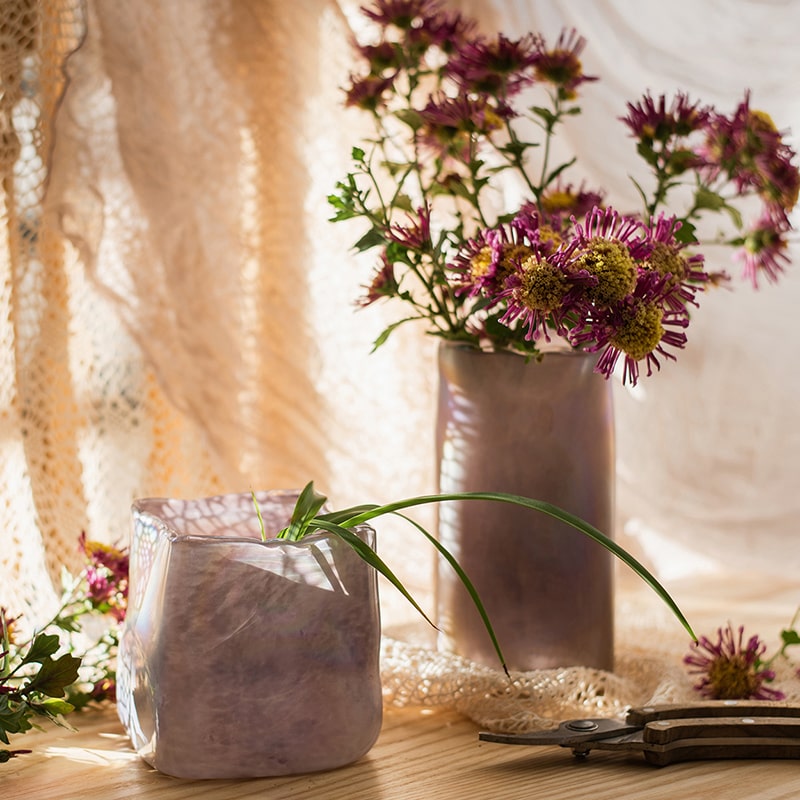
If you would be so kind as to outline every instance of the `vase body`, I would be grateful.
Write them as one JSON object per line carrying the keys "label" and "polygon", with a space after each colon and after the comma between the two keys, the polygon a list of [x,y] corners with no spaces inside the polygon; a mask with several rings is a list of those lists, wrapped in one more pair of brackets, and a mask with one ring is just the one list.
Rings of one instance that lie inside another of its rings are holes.
{"label": "vase body", "polygon": [[[436,436],[440,492],[499,491],[546,501],[577,515],[610,536],[613,531],[614,491],[614,430],[611,385],[592,370],[597,356],[571,351],[547,353],[539,363],[512,353],[490,353],[445,343],[439,349],[439,393]],[[456,557],[479,591],[510,669],[525,670],[579,665],[604,669],[613,668],[613,557],[606,549],[572,527],[542,513],[503,503],[460,501],[440,506],[438,538]],[[496,652],[470,599],[451,569],[443,563],[438,566],[437,611],[441,647],[486,665],[499,666]]]}
{"label": "vase body", "polygon": [[[236,778],[274,776],[331,769],[357,760],[374,744],[381,726],[382,704],[379,664],[380,626],[375,572],[335,536],[315,534],[299,543],[271,540],[263,543],[251,494],[234,494],[196,500],[146,499],[134,503],[128,610],[118,651],[118,714],[140,756],[158,770],[181,778]],[[297,493],[267,492],[256,495],[267,531],[278,531],[288,523]],[[374,531],[362,526],[358,534],[374,547]]]}

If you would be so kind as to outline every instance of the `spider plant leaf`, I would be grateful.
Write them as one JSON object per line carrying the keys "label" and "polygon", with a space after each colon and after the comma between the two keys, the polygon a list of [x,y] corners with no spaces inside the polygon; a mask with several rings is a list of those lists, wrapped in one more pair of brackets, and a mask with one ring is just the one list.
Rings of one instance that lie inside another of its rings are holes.
{"label": "spider plant leaf", "polygon": [[560,520],[593,539],[622,561],[655,591],[694,640],[697,638],[690,624],[670,594],[647,568],[617,543],[599,530],[575,515],[550,503],[512,494],[492,492],[467,492],[435,495],[420,496],[375,507],[365,511],[358,511],[351,518],[339,523],[345,527],[352,527],[388,513],[392,513],[416,506],[447,501],[485,500],[515,504],[543,513]]}

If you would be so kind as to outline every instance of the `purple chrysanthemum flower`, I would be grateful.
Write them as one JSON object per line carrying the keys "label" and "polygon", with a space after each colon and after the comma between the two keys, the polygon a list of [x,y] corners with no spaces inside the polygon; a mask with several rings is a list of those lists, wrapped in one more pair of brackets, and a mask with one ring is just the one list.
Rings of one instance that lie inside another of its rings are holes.
{"label": "purple chrysanthemum flower", "polygon": [[537,50],[537,39],[531,34],[527,34],[518,40],[511,40],[499,33],[495,40],[479,38],[465,44],[448,63],[446,70],[448,75],[466,92],[490,95],[502,99],[517,93],[525,86],[532,82],[533,76],[530,70],[535,61]]}
{"label": "purple chrysanthemum flower", "polygon": [[792,229],[792,225],[784,211],[778,208],[767,206],[745,236],[743,249],[736,254],[744,263],[743,276],[751,282],[754,288],[758,288],[759,276],[765,276],[768,282],[775,283],[790,260],[786,252],[788,246],[787,235]]}
{"label": "purple chrysanthemum flower", "polygon": [[534,61],[534,71],[536,79],[556,87],[561,97],[565,99],[575,99],[577,87],[583,83],[597,80],[596,76],[587,76],[583,72],[580,56],[586,44],[585,38],[579,35],[575,29],[562,31],[554,47],[548,49],[542,36],[536,39],[537,46]]}
{"label": "purple chrysanthemum flower", "polygon": [[361,12],[366,16],[384,27],[393,26],[401,30],[407,30],[422,23],[422,20],[433,17],[440,11],[441,3],[437,0],[375,0],[372,8],[362,7]]}
{"label": "purple chrysanthemum flower", "polygon": [[429,253],[432,248],[431,233],[431,209],[426,205],[417,208],[416,215],[407,214],[410,225],[393,224],[385,231],[388,239],[408,249]]}
{"label": "purple chrysanthemum flower", "polygon": [[371,74],[365,77],[351,76],[351,86],[345,91],[346,95],[345,105],[349,107],[356,107],[366,111],[374,112],[386,104],[386,94],[393,85],[393,77],[382,77]]}
{"label": "purple chrysanthemum flower", "polygon": [[595,284],[597,280],[586,271],[573,269],[570,263],[572,248],[571,244],[564,248],[559,248],[546,254],[537,249],[516,265],[516,269],[505,279],[505,290],[497,297],[506,303],[507,310],[499,321],[510,327],[519,322],[526,328],[525,339],[529,341],[541,339],[550,341],[550,331],[566,339],[570,333],[566,322],[576,313],[581,314],[580,301],[587,288]]}
{"label": "purple chrysanthemum flower", "polygon": [[87,598],[95,608],[101,608],[111,614],[119,621],[124,620],[127,605],[129,566],[129,557],[127,553],[118,548],[93,541],[87,541],[85,531],[79,536],[79,544],[88,562],[83,574],[87,582]]}
{"label": "purple chrysanthemum flower", "polygon": [[656,101],[648,91],[638,103],[627,103],[628,115],[619,119],[627,126],[636,138],[651,143],[655,141],[666,143],[674,137],[686,137],[693,133],[704,129],[709,120],[712,109],[690,101],[688,95],[680,91],[676,94],[667,108],[667,96],[662,93]]}
{"label": "purple chrysanthemum flower", "polygon": [[734,183],[740,195],[752,190],[769,203],[777,205],[788,213],[797,202],[800,186],[800,173],[793,163],[795,152],[784,140],[768,114],[749,108],[749,91],[734,113],[730,118],[716,113],[712,116],[707,127],[707,138],[704,151],[711,178],[722,172]]}
{"label": "purple chrysanthemum flower", "polygon": [[686,244],[678,241],[675,236],[683,224],[674,216],[667,216],[663,213],[652,220],[646,237],[651,250],[644,263],[644,267],[653,271],[665,278],[669,290],[665,296],[665,303],[674,312],[685,312],[687,304],[697,305],[695,297],[698,291],[702,291],[710,280],[709,274],[705,271],[703,254],[685,254]]}
{"label": "purple chrysanthemum flower", "polygon": [[705,697],[717,700],[739,699],[776,700],[784,699],[784,693],[764,685],[775,678],[774,670],[762,668],[760,659],[767,647],[755,634],[744,643],[744,627],[740,626],[736,632],[729,622],[727,627],[718,629],[716,642],[703,635],[693,646],[692,650],[684,659],[684,663],[692,667],[688,673],[701,676],[694,688]]}
{"label": "purple chrysanthemum flower", "polygon": [[397,293],[398,286],[394,271],[394,266],[388,259],[385,250],[381,255],[380,265],[376,270],[369,285],[363,287],[366,291],[364,295],[357,301],[357,305],[361,307],[365,307],[383,298],[393,296]]}
{"label": "purple chrysanthemum flower", "polygon": [[573,344],[589,351],[601,351],[595,370],[607,378],[613,374],[620,358],[624,361],[622,380],[623,384],[637,385],[640,372],[640,362],[644,361],[649,376],[661,366],[660,357],[675,361],[675,356],[665,348],[683,349],[687,340],[683,331],[689,324],[685,313],[671,310],[664,300],[670,290],[667,279],[651,271],[644,271],[639,275],[634,291],[621,300],[605,308],[596,308],[585,315],[583,327],[572,329],[569,339]]}
{"label": "purple chrysanthemum flower", "polygon": [[503,123],[502,118],[490,104],[485,96],[471,97],[462,94],[456,97],[449,97],[442,95],[430,98],[427,105],[418,113],[422,123],[418,133],[420,144],[434,150],[440,158],[454,157],[462,162],[467,163],[471,160],[474,140],[478,136],[488,137],[494,131],[502,127]]}
{"label": "purple chrysanthemum flower", "polygon": [[559,180],[543,192],[539,200],[539,207],[543,215],[547,216],[551,225],[560,227],[563,220],[573,217],[581,219],[596,207],[602,207],[605,192],[587,190],[583,183],[575,189],[572,183],[564,183]]}
{"label": "purple chrysanthemum flower", "polygon": [[596,284],[587,291],[587,299],[597,307],[609,306],[622,300],[635,291],[638,275],[638,264],[650,254],[645,237],[645,228],[639,220],[619,214],[611,207],[604,209],[595,207],[580,225],[575,221],[576,246],[574,268],[585,270],[597,279]]}

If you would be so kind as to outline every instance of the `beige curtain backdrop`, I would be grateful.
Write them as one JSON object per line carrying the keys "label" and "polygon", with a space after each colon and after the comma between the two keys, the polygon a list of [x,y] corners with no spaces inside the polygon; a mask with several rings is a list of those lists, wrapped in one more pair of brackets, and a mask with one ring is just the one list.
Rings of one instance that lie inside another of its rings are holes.
{"label": "beige curtain backdrop", "polygon": [[[0,471],[0,603],[36,619],[53,606],[61,567],[76,568],[78,534],[110,542],[127,540],[131,500],[147,496],[191,497],[229,491],[300,486],[312,478],[336,506],[432,492],[436,343],[417,329],[402,330],[373,355],[370,342],[400,310],[387,305],[357,311],[353,304],[372,269],[372,257],[353,256],[354,228],[329,224],[326,196],[347,170],[350,149],[363,132],[358,114],[342,109],[342,89],[352,65],[347,42],[358,24],[358,2],[323,0],[4,0],[0,9],[0,171],[0,272]],[[665,577],[745,565],[767,572],[795,575],[800,563],[795,537],[800,513],[800,432],[796,415],[800,387],[794,318],[800,295],[799,263],[778,286],[753,291],[742,283],[703,299],[683,355],[635,392],[616,386],[619,463],[619,535]],[[628,175],[637,168],[633,145],[617,121],[628,99],[680,88],[727,111],[751,88],[754,106],[769,110],[778,126],[799,132],[800,5],[789,0],[568,1],[498,0],[460,5],[513,36],[538,27],[553,41],[564,24],[586,35],[585,71],[603,78],[585,89],[584,116],[567,137],[580,154],[579,176],[606,187],[618,206],[637,204]],[[414,591],[430,592],[432,556],[410,532],[389,522],[379,528],[381,549]],[[382,593],[387,626],[404,624],[413,614],[388,590]]]}

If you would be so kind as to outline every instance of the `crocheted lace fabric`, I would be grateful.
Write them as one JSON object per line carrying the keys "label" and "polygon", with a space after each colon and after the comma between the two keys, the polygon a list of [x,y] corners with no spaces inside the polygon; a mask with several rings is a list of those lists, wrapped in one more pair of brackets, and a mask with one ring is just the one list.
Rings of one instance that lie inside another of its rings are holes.
{"label": "crocheted lace fabric", "polygon": [[[0,603],[33,624],[54,610],[62,568],[78,569],[78,534],[110,543],[128,540],[132,499],[150,496],[198,497],[227,491],[299,487],[313,478],[335,507],[429,493],[434,482],[435,341],[409,326],[373,355],[369,345],[397,313],[390,305],[352,313],[373,263],[351,253],[353,230],[328,224],[327,196],[346,171],[351,147],[367,132],[343,106],[340,88],[352,67],[347,41],[357,24],[359,2],[259,0],[4,0],[0,7],[0,487]],[[800,300],[800,272],[794,270],[777,290],[725,292],[704,302],[685,353],[637,393],[617,387],[620,539],[666,579],[728,563],[796,574],[800,552],[791,542],[800,504],[794,485],[800,466],[800,429],[795,423],[800,373],[782,367],[794,363],[796,347],[785,329]],[[627,178],[635,154],[614,120],[644,91],[681,87],[731,109],[747,86],[781,126],[800,130],[800,100],[788,75],[800,74],[800,8],[789,0],[740,2],[733,16],[724,0],[684,0],[631,15],[624,0],[583,3],[475,2],[458,3],[490,29],[557,31],[573,24],[588,38],[585,72],[602,76],[585,105],[585,126],[568,134],[588,181],[633,204],[637,198]],[[513,684],[497,673],[398,638],[387,638],[383,655],[388,705],[452,703],[485,726],[511,728],[592,709],[612,713],[628,704],[689,691],[680,663],[686,636],[660,637],[619,611],[618,667],[613,675],[578,669],[516,675]],[[423,604],[430,600],[433,556],[388,520],[379,530],[382,554]],[[403,623],[408,612],[386,591],[383,600],[387,630]],[[704,71],[693,63],[709,53]]]}

